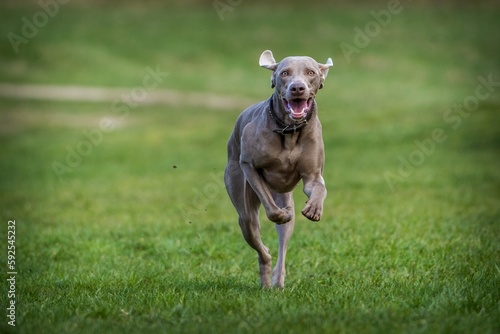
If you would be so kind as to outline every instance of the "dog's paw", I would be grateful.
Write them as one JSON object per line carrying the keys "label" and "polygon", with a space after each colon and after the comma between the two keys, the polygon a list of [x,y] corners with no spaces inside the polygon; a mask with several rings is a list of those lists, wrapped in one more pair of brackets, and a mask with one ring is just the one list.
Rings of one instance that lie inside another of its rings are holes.
{"label": "dog's paw", "polygon": [[307,202],[306,206],[305,207],[301,212],[306,218],[312,221],[318,221],[321,219],[322,211],[322,206],[320,205],[316,205],[315,203],[311,202]]}
{"label": "dog's paw", "polygon": [[293,212],[291,207],[287,207],[283,209],[279,209],[274,212],[267,215],[269,220],[277,224],[284,224],[292,220],[293,216]]}

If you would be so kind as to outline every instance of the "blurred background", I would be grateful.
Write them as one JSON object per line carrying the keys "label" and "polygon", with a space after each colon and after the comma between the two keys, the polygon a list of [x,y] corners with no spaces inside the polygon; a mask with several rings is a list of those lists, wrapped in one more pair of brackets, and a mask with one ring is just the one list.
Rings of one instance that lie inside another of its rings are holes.
{"label": "blurred background", "polygon": [[[262,50],[271,49],[278,60],[290,55],[309,55],[321,63],[331,56],[335,64],[318,98],[321,119],[325,127],[325,144],[330,151],[332,183],[376,183],[378,189],[392,192],[395,184],[407,186],[409,180],[431,183],[441,179],[436,173],[452,176],[454,165],[425,173],[431,162],[439,160],[444,151],[456,150],[457,158],[463,159],[481,149],[488,150],[490,159],[496,157],[498,142],[498,86],[487,87],[487,98],[469,101],[474,116],[451,109],[475,94],[481,78],[492,81],[498,80],[499,59],[498,8],[495,1],[468,2],[464,1],[431,2],[389,1],[284,2],[246,1],[77,1],[4,1],[1,5],[0,87],[2,140],[13,140],[34,129],[47,130],[47,141],[36,141],[45,148],[39,162],[28,145],[26,159],[20,164],[36,166],[49,182],[61,183],[61,174],[70,179],[78,176],[108,150],[116,154],[122,150],[101,143],[100,131],[105,142],[114,136],[126,135],[131,142],[121,158],[135,160],[133,153],[144,154],[156,147],[162,159],[153,163],[160,168],[176,165],[222,169],[225,158],[225,141],[238,114],[251,103],[266,99],[272,92],[268,85],[269,73],[257,65]],[[419,153],[415,141],[431,140],[434,129],[442,129],[445,140],[431,154]],[[205,159],[189,154],[195,146],[190,141],[199,137],[201,147],[215,147],[217,152]],[[495,168],[497,161],[470,160],[472,169],[478,164]],[[93,144],[86,148],[84,132],[95,133]],[[112,160],[99,166],[105,176],[106,166],[116,167]],[[107,124],[124,130],[104,133]],[[137,162],[139,168],[153,168],[150,164]],[[53,103],[59,100],[70,100],[72,104]],[[135,136],[127,126],[141,132]],[[342,170],[342,164],[348,165],[347,175]],[[4,175],[13,171],[4,166]]]}

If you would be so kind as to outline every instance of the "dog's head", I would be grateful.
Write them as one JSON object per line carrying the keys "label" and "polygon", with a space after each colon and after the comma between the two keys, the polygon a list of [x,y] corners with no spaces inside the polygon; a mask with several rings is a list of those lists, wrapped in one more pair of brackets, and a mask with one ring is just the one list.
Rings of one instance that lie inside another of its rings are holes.
{"label": "dog's head", "polygon": [[292,119],[297,120],[303,119],[311,109],[317,91],[322,88],[329,69],[334,64],[329,57],[325,65],[317,62],[312,58],[304,56],[286,57],[277,64],[271,51],[267,50],[262,53],[259,62],[260,66],[273,71],[271,78],[271,88],[275,88],[281,100],[284,109]]}

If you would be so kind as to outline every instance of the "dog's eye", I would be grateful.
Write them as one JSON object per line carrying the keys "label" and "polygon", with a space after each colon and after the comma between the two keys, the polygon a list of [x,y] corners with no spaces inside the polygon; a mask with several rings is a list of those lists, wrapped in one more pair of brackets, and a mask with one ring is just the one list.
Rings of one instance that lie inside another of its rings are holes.
{"label": "dog's eye", "polygon": [[308,73],[308,75],[312,76],[315,75],[315,72],[311,70],[309,70]]}
{"label": "dog's eye", "polygon": [[283,71],[282,73],[281,71],[281,76],[284,77],[288,76],[289,74],[289,72],[287,71]]}

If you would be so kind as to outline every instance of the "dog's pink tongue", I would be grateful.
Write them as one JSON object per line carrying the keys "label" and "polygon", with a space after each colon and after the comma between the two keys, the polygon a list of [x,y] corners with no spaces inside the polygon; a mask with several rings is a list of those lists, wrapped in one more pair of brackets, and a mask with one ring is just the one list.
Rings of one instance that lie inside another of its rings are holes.
{"label": "dog's pink tongue", "polygon": [[308,107],[307,100],[295,100],[293,101],[289,101],[288,105],[291,113],[292,118],[303,118],[307,113]]}

